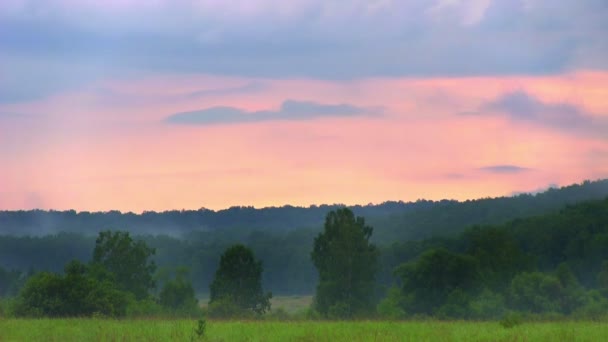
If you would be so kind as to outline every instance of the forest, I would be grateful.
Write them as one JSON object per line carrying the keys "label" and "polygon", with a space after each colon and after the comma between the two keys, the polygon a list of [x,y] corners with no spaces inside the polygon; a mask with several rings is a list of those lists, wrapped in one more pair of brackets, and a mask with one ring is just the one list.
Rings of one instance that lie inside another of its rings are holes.
{"label": "forest", "polygon": [[[144,214],[88,213],[30,211],[2,213],[0,222],[4,235],[0,236],[0,298],[13,298],[13,313],[33,316],[42,314],[30,299],[40,295],[40,287],[76,284],[87,293],[98,293],[99,297],[88,313],[100,311],[109,316],[166,309],[194,312],[196,297],[210,298],[209,307],[218,316],[228,316],[244,308],[259,314],[272,310],[267,301],[273,295],[314,294],[312,309],[319,317],[340,318],[375,317],[398,319],[410,317],[427,317],[473,319],[496,319],[514,311],[534,315],[574,315],[593,318],[608,313],[608,180],[602,180],[573,185],[540,193],[462,202],[452,201],[402,203],[398,202],[348,208],[339,205],[308,208],[234,209],[218,212],[203,211]],[[249,300],[228,301],[214,289],[230,288],[230,275],[244,271],[230,271],[230,254],[242,253],[236,260],[247,260],[255,294],[246,298],[259,298],[253,305]],[[68,228],[65,232],[54,226],[50,235],[15,234],[20,221],[29,232],[38,220],[57,220],[59,216]],[[159,227],[179,226],[177,234],[152,229],[142,232],[159,219]],[[124,259],[135,260],[129,272],[121,268]],[[112,222],[132,223],[134,230],[108,224]],[[280,217],[288,217],[284,229],[279,228]],[[124,274],[142,274],[136,282]],[[194,229],[196,225],[202,226],[203,217],[207,218],[206,228]],[[71,316],[67,306],[59,316]]]}

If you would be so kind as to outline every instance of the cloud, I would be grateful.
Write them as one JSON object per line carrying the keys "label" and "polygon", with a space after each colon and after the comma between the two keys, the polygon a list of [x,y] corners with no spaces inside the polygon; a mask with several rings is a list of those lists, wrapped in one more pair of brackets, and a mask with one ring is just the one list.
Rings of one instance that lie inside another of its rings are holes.
{"label": "cloud", "polygon": [[248,83],[241,86],[226,88],[216,89],[208,89],[196,91],[190,93],[185,96],[191,98],[197,98],[215,96],[221,96],[238,94],[247,93],[257,92],[265,89],[267,87],[264,83],[256,81]]}
{"label": "cloud", "polygon": [[[568,103],[548,103],[540,101],[539,99],[523,91],[517,91],[501,95],[497,98],[482,105],[475,115],[494,115],[498,114],[505,115],[514,120],[532,122],[539,125],[559,130],[577,133],[598,135],[601,137],[608,138],[608,122],[605,118],[599,117],[595,117],[576,106]],[[460,113],[464,115],[471,115],[471,113]]]}
{"label": "cloud", "polygon": [[556,103],[554,104],[542,102],[533,96],[523,91],[517,91],[502,95],[498,98],[485,104],[483,109],[493,111],[499,111],[507,114],[515,119],[528,120],[545,120],[551,117],[557,124],[567,126],[586,119],[582,112],[576,106],[566,103]]}
{"label": "cloud", "polygon": [[279,110],[273,111],[269,110],[263,111],[248,112],[234,107],[214,107],[196,111],[177,113],[166,118],[165,122],[173,124],[202,125],[249,123],[282,120],[309,120],[326,117],[343,117],[366,116],[376,115],[382,110],[379,108],[364,108],[346,104],[321,104],[310,101],[285,100],[282,104]]}
{"label": "cloud", "polygon": [[518,166],[514,165],[490,165],[492,166],[487,166],[479,168],[478,170],[489,173],[498,174],[517,174],[530,171],[530,169],[528,168]]}
{"label": "cloud", "polygon": [[[544,0],[528,1],[494,0],[457,1],[436,0],[385,1],[351,0],[348,4],[319,0],[279,2],[272,0],[221,2],[209,0],[142,1],[3,0],[0,4],[0,18],[3,28],[0,32],[0,74],[9,74],[10,82],[0,81],[0,101],[18,101],[47,95],[63,87],[78,87],[84,82],[135,70],[154,73],[199,73],[242,77],[346,79],[377,77],[498,75],[558,73],[575,69],[608,69],[608,45],[604,36],[608,26],[608,1],[562,1]],[[23,64],[22,60],[32,61],[36,68]],[[55,64],[63,66],[60,73],[56,72]]]}

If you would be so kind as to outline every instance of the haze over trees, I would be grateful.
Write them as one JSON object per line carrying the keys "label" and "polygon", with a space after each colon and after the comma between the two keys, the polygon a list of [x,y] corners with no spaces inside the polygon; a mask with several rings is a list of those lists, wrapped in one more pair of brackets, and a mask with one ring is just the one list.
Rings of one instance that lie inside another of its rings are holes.
{"label": "haze over trees", "polygon": [[[452,232],[416,240],[396,238],[390,245],[374,241],[379,222],[395,222],[396,218],[375,219],[375,224],[357,215],[355,210],[340,208],[327,212],[325,226],[287,230],[281,232],[238,228],[190,233],[183,238],[152,235],[132,237],[128,232],[103,232],[96,238],[73,233],[62,233],[41,237],[0,236],[0,296],[16,296],[22,299],[21,311],[30,315],[89,315],[97,312],[109,315],[150,312],[164,308],[182,312],[193,311],[194,294],[212,293],[214,309],[219,316],[247,308],[252,313],[269,311],[263,302],[268,290],[275,294],[315,294],[315,309],[324,317],[361,317],[377,315],[392,318],[426,316],[474,319],[499,318],[507,312],[516,311],[534,315],[573,315],[579,317],[598,317],[608,312],[608,195],[599,200],[584,201],[545,211],[538,215],[511,219],[500,223],[467,225],[461,229],[452,228],[465,222],[486,220],[490,213],[506,213],[505,207],[544,206],[602,190],[604,180],[552,190],[535,196],[522,196],[448,204],[443,212],[437,205],[404,213],[402,217],[417,217],[427,229]],[[253,279],[249,298],[263,299],[251,305],[247,301],[221,294],[235,275],[245,275]],[[161,270],[186,266],[190,272],[176,273],[173,279],[158,277],[155,265]],[[404,226],[393,231],[396,237],[403,231],[415,231],[414,227]],[[241,263],[248,265],[237,272],[226,271]],[[217,263],[222,255],[239,262]],[[81,293],[98,293],[92,303]],[[457,211],[458,207],[475,217],[466,217]],[[22,309],[36,306],[36,311]],[[70,287],[73,291],[57,290]]]}

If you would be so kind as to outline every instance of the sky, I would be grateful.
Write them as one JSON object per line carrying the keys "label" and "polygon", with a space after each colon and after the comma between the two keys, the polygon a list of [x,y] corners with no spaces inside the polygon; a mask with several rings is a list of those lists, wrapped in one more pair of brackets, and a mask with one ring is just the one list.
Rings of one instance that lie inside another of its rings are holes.
{"label": "sky", "polygon": [[1,0],[0,5],[0,210],[43,209],[90,211],[134,211],[292,205],[305,206],[324,203],[365,204],[393,200],[414,201],[418,199],[469,199],[509,195],[608,177],[608,3],[604,0],[348,0],[236,0],[232,1],[190,0]]}

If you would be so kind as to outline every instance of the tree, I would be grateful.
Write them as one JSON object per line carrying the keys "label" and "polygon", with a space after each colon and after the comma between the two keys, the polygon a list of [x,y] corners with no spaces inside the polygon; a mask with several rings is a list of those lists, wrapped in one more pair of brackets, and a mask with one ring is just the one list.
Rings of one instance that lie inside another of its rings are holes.
{"label": "tree", "polygon": [[159,301],[162,306],[172,311],[184,313],[192,313],[196,312],[198,308],[198,304],[192,284],[188,279],[188,271],[184,268],[179,268],[176,273],[175,279],[169,280],[164,284],[159,296]]}
{"label": "tree", "polygon": [[105,231],[100,233],[96,241],[92,263],[101,265],[113,275],[115,281],[120,289],[132,293],[138,300],[146,298],[149,294],[149,290],[155,288],[155,282],[153,276],[156,266],[154,262],[148,259],[155,254],[155,250],[147,246],[145,242],[141,241],[134,241],[130,236],[128,232],[119,232]]}
{"label": "tree", "polygon": [[226,250],[221,257],[219,267],[216,272],[215,277],[210,287],[210,299],[209,304],[211,308],[216,303],[234,306],[241,310],[252,311],[258,314],[262,314],[270,309],[270,299],[273,294],[263,292],[261,281],[263,269],[261,261],[255,259],[253,252],[248,248],[240,244],[236,244]]}
{"label": "tree", "polygon": [[405,263],[398,267],[395,272],[402,280],[402,293],[407,298],[406,305],[406,310],[411,313],[434,314],[437,309],[451,301],[453,303],[462,302],[463,295],[473,292],[478,284],[478,264],[476,259],[471,256],[453,253],[443,248],[437,248],[423,253],[417,261]]}
{"label": "tree", "polygon": [[107,281],[98,281],[88,275],[88,267],[78,261],[71,261],[65,268],[65,276],[47,272],[41,272],[30,277],[19,294],[15,312],[19,316],[77,317],[90,315],[98,313],[113,317],[126,315],[127,298],[126,293],[115,288],[115,284]]}
{"label": "tree", "polygon": [[324,229],[314,240],[314,246],[311,255],[312,260],[319,273],[319,281],[316,291],[314,308],[325,317],[346,318],[369,313],[374,310],[374,302],[375,276],[377,268],[378,249],[369,241],[374,228],[365,225],[364,217],[355,217],[352,211],[347,208],[329,212],[326,217]]}

